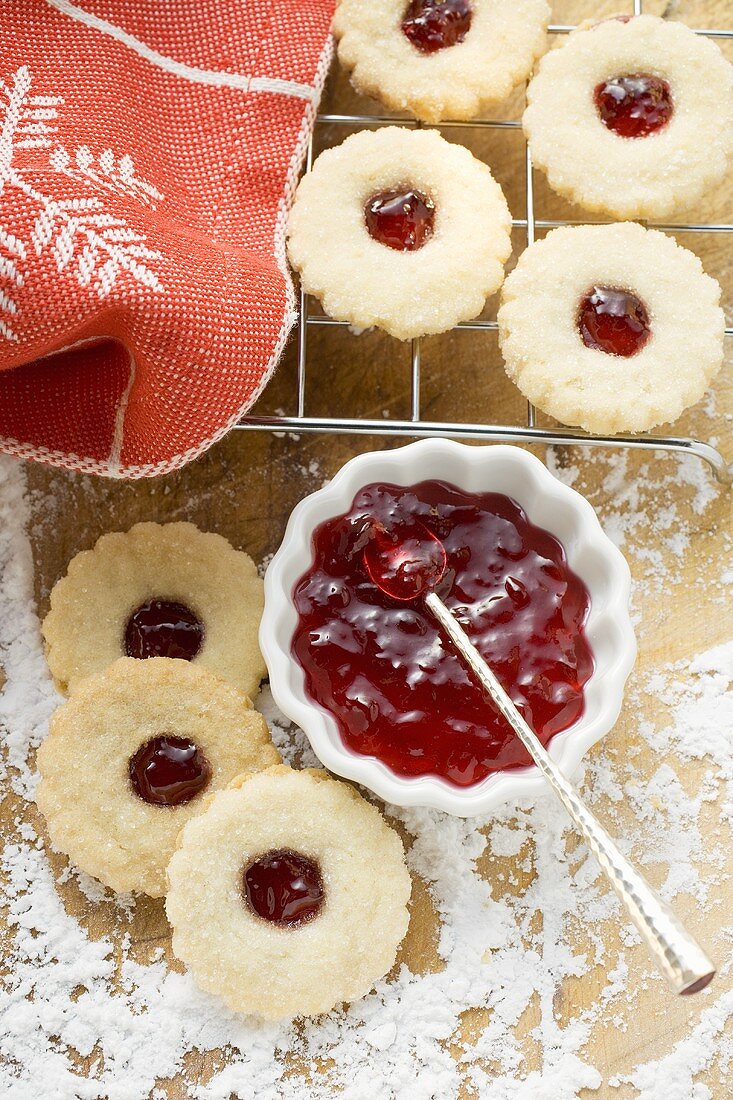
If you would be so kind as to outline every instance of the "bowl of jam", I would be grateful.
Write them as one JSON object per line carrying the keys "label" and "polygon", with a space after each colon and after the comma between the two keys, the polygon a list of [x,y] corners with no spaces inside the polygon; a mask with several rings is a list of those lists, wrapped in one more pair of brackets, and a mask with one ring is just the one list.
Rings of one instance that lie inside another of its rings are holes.
{"label": "bowl of jam", "polygon": [[545,783],[520,744],[419,598],[396,599],[381,588],[367,567],[374,540],[415,526],[430,532],[445,550],[445,567],[436,590],[456,615],[556,762],[571,775],[586,751],[615,725],[637,649],[629,615],[630,577],[625,559],[604,533],[589,502],[553,477],[539,460],[515,446],[472,447],[445,440],[428,440],[390,451],[362,454],[347,464],[327,486],[297,504],[265,579],[266,598],[260,638],[276,703],[307,735],[317,756],[330,771],[360,783],[394,804],[430,806],[463,816],[485,813],[509,799],[532,797]]}

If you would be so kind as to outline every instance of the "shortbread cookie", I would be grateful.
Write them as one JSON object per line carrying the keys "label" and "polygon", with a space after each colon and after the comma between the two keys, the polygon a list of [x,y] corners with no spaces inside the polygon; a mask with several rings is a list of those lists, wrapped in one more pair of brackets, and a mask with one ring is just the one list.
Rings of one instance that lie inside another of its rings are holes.
{"label": "shortbread cookie", "polygon": [[283,766],[235,780],[230,789],[217,794],[204,814],[186,825],[170,865],[166,911],[173,930],[172,948],[204,990],[219,995],[231,1009],[272,1019],[316,1014],[364,995],[391,967],[409,922],[407,907],[411,886],[400,838],[353,788],[317,770],[293,771]]}
{"label": "shortbread cookie", "polygon": [[511,219],[504,196],[487,166],[475,159],[465,147],[446,142],[437,132],[388,127],[377,131],[361,131],[318,157],[311,172],[301,180],[290,216],[288,257],[299,273],[304,290],[320,299],[327,314],[361,329],[376,326],[401,339],[441,332],[477,315],[503,279],[503,265],[511,251]]}
{"label": "shortbread cookie", "polygon": [[43,625],[49,666],[61,692],[71,690],[83,678],[103,669],[122,655],[142,659],[157,656],[191,660],[225,678],[251,696],[255,694],[266,670],[258,645],[258,631],[264,600],[262,582],[249,555],[234,550],[221,535],[201,532],[191,523],[138,523],[128,532],[103,535],[92,550],[77,554],[51,593],[51,608]]}
{"label": "shortbread cookie", "polygon": [[498,318],[500,342],[508,374],[531,402],[563,423],[600,433],[645,430],[676,419],[684,409],[700,400],[723,360],[724,321],[718,283],[704,272],[700,260],[665,234],[630,223],[558,228],[526,250],[504,284]]}
{"label": "shortbread cookie", "polygon": [[544,51],[550,8],[546,0],[369,0],[340,0],[333,22],[340,63],[351,72],[351,80],[357,90],[378,99],[392,109],[408,111],[419,119],[434,123],[444,119],[470,119],[505,98],[528,77],[536,58]]}
{"label": "shortbread cookie", "polygon": [[209,795],[227,786],[241,771],[269,768],[281,759],[269,738],[266,724],[246,695],[204,669],[178,660],[157,657],[144,662],[123,657],[103,672],[86,680],[53,715],[49,734],[38,751],[38,765],[41,776],[36,803],[46,819],[52,845],[69,856],[75,864],[116,891],[136,891],[159,897],[165,893],[165,871],[181,827],[204,807]]}
{"label": "shortbread cookie", "polygon": [[622,218],[659,218],[696,203],[709,187],[724,177],[733,137],[733,70],[716,44],[679,23],[644,15],[627,19],[610,19],[571,33],[562,46],[546,54],[528,88],[523,122],[534,164],[545,171],[552,189],[586,208]]}

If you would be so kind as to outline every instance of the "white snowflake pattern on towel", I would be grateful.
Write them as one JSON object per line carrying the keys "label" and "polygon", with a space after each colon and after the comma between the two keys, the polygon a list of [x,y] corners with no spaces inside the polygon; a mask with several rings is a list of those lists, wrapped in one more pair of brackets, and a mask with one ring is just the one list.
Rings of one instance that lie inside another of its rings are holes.
{"label": "white snowflake pattern on towel", "polygon": [[[118,279],[124,274],[156,293],[164,289],[152,265],[163,255],[147,246],[145,235],[117,215],[108,212],[99,191],[130,197],[153,209],[164,197],[156,188],[136,175],[134,164],[128,153],[118,157],[108,148],[96,158],[87,146],[80,146],[73,155],[53,139],[62,96],[31,94],[32,78],[28,66],[21,66],[14,74],[10,85],[0,79],[0,94],[6,103],[0,109],[0,195],[7,186],[21,191],[39,207],[29,240],[25,242],[0,223],[0,336],[17,343],[16,320],[18,316],[17,290],[25,284],[25,262],[31,247],[38,256],[51,249],[59,273],[70,273],[82,287],[91,287],[101,299],[108,296]],[[17,150],[50,148],[49,166],[90,193],[66,199],[55,199],[39,190],[14,163]]]}

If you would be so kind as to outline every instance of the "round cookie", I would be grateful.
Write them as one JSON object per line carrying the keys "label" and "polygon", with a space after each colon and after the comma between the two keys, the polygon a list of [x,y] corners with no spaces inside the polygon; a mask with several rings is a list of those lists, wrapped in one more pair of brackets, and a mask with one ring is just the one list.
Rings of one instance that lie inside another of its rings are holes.
{"label": "round cookie", "polygon": [[631,18],[613,18],[571,33],[563,44],[545,55],[529,85],[523,123],[534,164],[546,173],[551,188],[584,208],[622,218],[659,218],[691,205],[725,175],[733,133],[733,69],[716,44],[679,23],[645,15]]}
{"label": "round cookie", "polygon": [[563,423],[601,434],[643,430],[675,420],[684,409],[699,401],[723,360],[724,321],[718,283],[704,272],[699,258],[662,233],[633,223],[557,228],[525,251],[504,284],[498,318],[500,343],[508,374],[531,402]]}
{"label": "round cookie", "polygon": [[447,119],[470,119],[505,98],[529,76],[536,58],[544,51],[550,8],[545,0],[369,0],[339,0],[332,27],[337,40],[339,61],[351,74],[352,83],[358,91],[378,99],[391,109],[410,112],[417,118],[432,123]]}
{"label": "round cookie", "polygon": [[361,330],[375,326],[402,340],[443,331],[480,313],[488,296],[501,285],[504,263],[511,253],[511,217],[502,192],[487,166],[475,159],[465,147],[446,142],[437,132],[388,127],[375,131],[361,131],[318,157],[311,171],[301,180],[290,215],[288,252],[291,264],[299,271],[303,289],[321,300],[326,313]]}
{"label": "round cookie", "polygon": [[295,771],[283,766],[235,780],[230,789],[217,794],[204,814],[187,824],[169,866],[166,911],[173,930],[172,948],[204,990],[219,995],[232,1010],[274,1019],[320,1013],[366,994],[394,963],[397,947],[407,931],[411,884],[401,840],[376,810],[349,786],[317,770]]}
{"label": "round cookie", "polygon": [[143,662],[124,657],[103,672],[86,680],[53,715],[49,734],[39,749],[37,761],[41,777],[35,801],[45,817],[52,845],[69,856],[76,865],[118,892],[136,891],[162,897],[166,884],[165,871],[182,826],[203,809],[210,795],[226,786],[243,769],[254,770],[270,767],[281,759],[269,738],[266,723],[243,693],[203,669],[182,661],[156,657]]}
{"label": "round cookie", "polygon": [[236,550],[219,534],[201,532],[191,523],[158,524],[146,522],[137,524],[127,532],[102,535],[92,550],[78,553],[70,563],[66,576],[57,582],[51,593],[50,610],[43,624],[49,668],[61,692],[71,691],[84,677],[100,671],[122,656],[164,656],[190,660],[216,673],[253,697],[266,670],[258,645],[258,630],[264,601],[263,586],[251,557]]}

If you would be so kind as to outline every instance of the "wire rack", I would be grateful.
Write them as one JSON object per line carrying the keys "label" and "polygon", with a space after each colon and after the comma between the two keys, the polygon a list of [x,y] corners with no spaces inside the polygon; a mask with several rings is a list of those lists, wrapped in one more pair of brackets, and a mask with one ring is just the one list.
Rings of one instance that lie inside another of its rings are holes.
{"label": "wire rack", "polygon": [[[658,451],[692,454],[708,464],[719,482],[728,486],[733,485],[733,463],[728,463],[717,447],[696,438],[645,434],[603,436],[561,427],[545,428],[537,425],[535,407],[528,403],[526,423],[517,425],[430,421],[421,417],[421,340],[413,339],[410,348],[410,419],[369,419],[358,416],[344,418],[308,416],[306,410],[306,388],[308,332],[312,326],[329,326],[348,329],[348,323],[309,312],[308,298],[301,290],[297,350],[297,388],[293,413],[274,416],[248,415],[236,426],[243,430],[344,434],[412,438],[441,437],[495,442],[623,448],[652,452]],[[526,192],[526,218],[513,220],[513,227],[524,231],[528,247],[534,242],[536,231],[583,223],[576,221],[543,220],[535,215],[532,159],[525,142]],[[316,127],[327,124],[346,128],[389,125],[416,127],[423,125],[415,120],[381,115],[319,114],[316,119]],[[680,233],[732,234],[733,224],[649,223],[654,228]],[[488,129],[522,131],[519,120],[442,121],[437,128]],[[490,331],[499,328],[495,319],[458,323],[457,330]],[[733,30],[695,29],[695,33],[714,39],[733,40]],[[563,35],[575,30],[575,26],[554,24],[549,27],[550,34]],[[311,168],[314,141],[312,136],[307,152],[306,169]],[[633,15],[642,14],[642,0],[633,0]],[[726,337],[733,337],[733,327],[727,327]],[[396,340],[395,347],[400,350],[405,346]]]}

